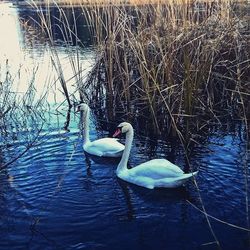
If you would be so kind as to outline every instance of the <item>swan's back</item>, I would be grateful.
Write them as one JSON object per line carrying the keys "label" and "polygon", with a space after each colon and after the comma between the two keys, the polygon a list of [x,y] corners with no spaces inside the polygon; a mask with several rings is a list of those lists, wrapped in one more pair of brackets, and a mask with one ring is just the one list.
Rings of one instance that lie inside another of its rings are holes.
{"label": "swan's back", "polygon": [[177,177],[184,174],[184,172],[177,166],[169,161],[165,159],[154,159],[141,164],[135,167],[136,168],[129,169],[130,175],[139,176],[150,177],[148,178],[157,179],[168,178]]}
{"label": "swan's back", "polygon": [[[196,175],[197,175],[198,171],[196,172],[186,174],[180,169],[178,169],[182,171],[176,171],[175,167],[179,168],[173,164],[174,166],[169,165],[170,167],[168,170],[166,165],[161,165],[155,166],[151,165],[151,160],[134,168],[123,171],[117,173],[118,177],[124,180],[134,184],[140,186],[151,189],[158,188],[176,188],[182,186]],[[157,163],[158,162],[152,159],[153,163]]]}
{"label": "swan's back", "polygon": [[121,156],[124,149],[124,145],[118,142],[118,140],[114,138],[101,138],[103,139],[99,139],[92,142],[87,142],[84,146],[84,150],[89,153],[95,155],[99,156],[114,157],[119,157]]}

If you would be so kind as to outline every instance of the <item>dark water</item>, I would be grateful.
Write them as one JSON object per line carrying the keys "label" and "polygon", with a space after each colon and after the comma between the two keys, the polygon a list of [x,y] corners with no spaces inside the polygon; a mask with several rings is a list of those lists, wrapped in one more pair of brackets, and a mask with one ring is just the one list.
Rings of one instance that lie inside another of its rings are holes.
{"label": "dark water", "polygon": [[[115,172],[117,164],[114,160],[109,160],[85,155],[82,148],[82,143],[78,128],[79,116],[74,117],[71,121],[68,132],[61,130],[65,117],[61,116],[59,121],[51,124],[52,129],[47,129],[42,136],[44,141],[40,146],[31,148],[26,155],[21,158],[5,171],[1,172],[0,202],[1,206],[1,249],[48,249],[195,249],[216,249],[215,245],[201,246],[203,244],[214,241],[204,216],[190,205],[187,200],[200,207],[197,191],[192,183],[183,188],[172,190],[149,190],[131,185],[117,179]],[[199,169],[199,175],[197,179],[203,201],[208,213],[224,221],[247,228],[246,217],[244,164],[244,143],[240,140],[238,135],[228,132],[221,135],[215,134],[210,137],[208,143],[197,148],[192,159],[192,164]],[[224,249],[248,249],[248,234],[243,231],[212,220],[212,226],[220,242]],[[185,165],[181,149],[176,147],[176,152],[170,153],[172,149],[170,144],[159,141],[151,157],[172,157],[181,166]],[[148,139],[136,137],[130,162],[132,166],[144,161],[148,158]],[[91,131],[91,139],[107,135],[105,131],[95,131],[96,127],[92,122]]]}
{"label": "dark water", "polygon": [[[84,154],[82,147],[82,138],[79,129],[80,116],[72,111],[68,130],[64,130],[67,110],[63,105],[57,113],[52,105],[51,112],[47,117],[46,125],[40,135],[41,144],[33,147],[24,155],[6,169],[0,172],[0,249],[127,249],[163,249],[180,250],[203,249],[217,249],[212,233],[204,215],[193,206],[201,209],[200,196],[208,214],[219,219],[225,223],[210,219],[212,229],[223,249],[241,250],[250,249],[249,240],[249,233],[241,229],[230,226],[228,223],[248,229],[248,212],[249,206],[246,200],[246,194],[249,195],[248,178],[245,174],[249,167],[247,159],[247,147],[244,138],[244,127],[240,122],[231,127],[224,126],[210,131],[205,140],[194,148],[190,158],[190,164],[199,170],[197,180],[199,191],[192,182],[180,189],[169,190],[163,189],[149,190],[132,185],[118,179],[115,174],[115,170],[118,163],[114,160],[95,157]],[[155,158],[167,158],[182,167],[186,167],[184,153],[181,146],[167,140],[161,141],[139,135],[139,128],[135,127],[136,134],[130,159],[130,165],[134,166],[147,160]],[[109,135],[111,131],[102,126],[102,118],[92,114],[91,132],[90,139],[94,139]],[[5,162],[13,156],[19,154],[23,149],[25,141],[16,141],[13,146],[0,153],[1,162]],[[35,59],[47,58],[47,52],[41,49],[43,43],[38,39],[35,51],[29,47],[20,49],[26,56],[35,53]],[[5,11],[0,13],[0,19],[7,16],[12,17],[17,14],[16,8],[7,3],[0,3],[0,8]],[[83,53],[82,62],[92,62],[91,49]],[[58,45],[62,58],[66,57],[64,45]],[[25,139],[26,129],[19,136]],[[2,59],[10,55],[6,52]],[[22,41],[19,45],[26,45]],[[19,10],[20,13],[27,10]]]}

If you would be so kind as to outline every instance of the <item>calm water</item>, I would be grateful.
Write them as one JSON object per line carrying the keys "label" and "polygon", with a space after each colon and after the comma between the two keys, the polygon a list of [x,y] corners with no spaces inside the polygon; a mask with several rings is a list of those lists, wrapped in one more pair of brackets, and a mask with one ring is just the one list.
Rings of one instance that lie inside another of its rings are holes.
{"label": "calm water", "polygon": [[[68,130],[61,129],[65,126],[67,110],[63,105],[57,113],[52,105],[51,112],[46,112],[47,121],[40,135],[41,144],[31,148],[28,152],[5,170],[0,172],[0,249],[137,249],[169,249],[173,250],[216,249],[216,244],[210,244],[214,239],[204,215],[192,206],[189,201],[200,209],[199,192],[207,212],[218,219],[244,228],[248,228],[246,196],[249,192],[245,175],[245,168],[250,168],[246,158],[246,145],[243,134],[244,128],[240,123],[229,126],[225,126],[212,130],[202,144],[196,146],[190,159],[192,166],[200,170],[197,178],[199,193],[192,182],[185,187],[172,190],[149,190],[131,185],[116,178],[115,171],[117,164],[115,160],[92,157],[84,154],[82,147],[82,138],[79,128],[80,116],[72,110]],[[0,2],[0,29],[4,30],[7,20],[9,24],[8,32],[0,40],[0,60],[2,64],[7,58],[13,72],[23,63],[25,69],[39,65],[40,78],[36,81],[41,85],[44,79],[44,68],[49,69],[50,50],[46,47],[46,39],[37,39],[29,46],[29,35],[23,30],[18,18],[28,11],[18,8],[8,3]],[[135,128],[136,134],[130,159],[130,165],[134,166],[148,159],[164,157],[176,163],[184,169],[186,165],[181,145],[155,139],[139,136],[139,128]],[[211,225],[223,249],[241,250],[250,249],[250,235],[245,231],[211,219]],[[91,114],[91,140],[110,135],[112,130],[106,129],[101,118]],[[2,152],[0,156],[3,163],[23,150],[25,141],[16,140],[6,151]],[[87,42],[81,52],[81,65],[87,70],[93,62],[93,51]],[[72,73],[67,57],[67,49],[56,36],[58,52],[69,78]],[[26,138],[27,129],[20,134],[20,138]],[[22,82],[18,86],[21,90],[26,86]],[[52,71],[50,80],[55,76]],[[51,102],[55,100],[52,94]],[[57,95],[59,101],[63,98]]]}

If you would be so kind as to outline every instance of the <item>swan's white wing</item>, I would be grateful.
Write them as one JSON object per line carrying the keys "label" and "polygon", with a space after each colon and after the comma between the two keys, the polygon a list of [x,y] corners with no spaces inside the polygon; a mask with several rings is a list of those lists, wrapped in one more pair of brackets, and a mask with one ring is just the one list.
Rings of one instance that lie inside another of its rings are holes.
{"label": "swan's white wing", "polygon": [[188,181],[193,178],[193,176],[197,175],[198,171],[191,173],[183,174],[178,177],[170,178],[166,178],[155,180],[154,181],[154,187],[160,187],[171,188],[175,188],[183,185]]}
{"label": "swan's white wing", "polygon": [[159,177],[160,175],[158,171],[158,175],[154,174],[156,173],[152,171],[149,173],[154,175],[154,177],[146,175],[148,174],[144,171],[143,173],[138,171],[136,175],[131,174],[131,169],[128,171],[123,171],[118,174],[118,177],[124,180],[134,184],[140,186],[151,189],[159,187],[168,188],[176,188],[181,186],[191,179],[193,178],[193,176],[197,175],[198,172],[195,172],[186,174],[182,173],[175,177],[166,176],[162,178]]}
{"label": "swan's white wing", "polygon": [[196,172],[185,174],[181,174],[177,177],[154,178],[153,178],[149,176],[141,175],[132,175],[130,171],[129,174],[125,171],[122,171],[122,172],[118,174],[118,177],[124,180],[134,184],[140,186],[151,189],[159,187],[168,188],[176,188],[181,186],[191,179],[193,178],[193,176],[197,175],[198,172]]}
{"label": "swan's white wing", "polygon": [[102,151],[120,151],[124,150],[124,145],[119,142],[118,141],[117,139],[113,138],[101,138],[103,139],[99,139],[92,142],[91,143],[92,146],[97,148],[101,150]]}
{"label": "swan's white wing", "polygon": [[101,138],[103,139],[99,139],[92,142],[86,143],[88,144],[84,145],[84,150],[89,153],[92,154],[100,156],[112,156],[117,154],[121,154],[121,153],[124,149],[124,145],[118,142],[117,139],[113,138]]}
{"label": "swan's white wing", "polygon": [[144,176],[135,176],[128,174],[130,175],[128,175],[123,172],[122,172],[118,174],[118,177],[126,181],[136,185],[144,187],[149,189],[153,189],[154,187],[154,180],[151,178]]}
{"label": "swan's white wing", "polygon": [[184,172],[177,166],[165,159],[154,159],[139,165],[131,169],[129,169],[130,175],[137,176],[141,176],[148,177],[154,179],[159,179],[166,178],[177,177],[184,174]]}

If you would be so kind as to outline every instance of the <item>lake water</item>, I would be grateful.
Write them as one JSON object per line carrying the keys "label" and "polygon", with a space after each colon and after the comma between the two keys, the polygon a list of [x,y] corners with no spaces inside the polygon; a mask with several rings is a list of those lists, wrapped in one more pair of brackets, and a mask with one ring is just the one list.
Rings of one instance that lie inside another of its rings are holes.
{"label": "lake water", "polygon": [[[250,250],[249,223],[248,183],[249,149],[244,138],[245,127],[239,122],[210,129],[204,140],[194,148],[190,158],[191,165],[199,171],[197,181],[199,189],[191,182],[179,189],[163,189],[149,190],[132,185],[118,179],[115,173],[117,161],[110,159],[104,159],[84,154],[82,146],[82,136],[79,128],[80,118],[79,114],[75,114],[73,108],[68,114],[71,120],[67,120],[67,107],[58,105],[64,98],[58,91],[59,85],[54,84],[56,77],[51,60],[51,51],[45,39],[30,28],[25,29],[20,24],[31,11],[6,2],[0,2],[0,59],[2,71],[6,69],[6,59],[10,71],[13,75],[21,68],[22,75],[16,81],[17,92],[25,92],[27,80],[37,66],[36,90],[39,97],[43,92],[45,82],[51,89],[47,101],[51,103],[51,110],[47,110],[44,115],[46,122],[39,136],[38,144],[32,147],[19,159],[0,172],[0,249],[132,249],[169,249],[173,250],[218,249],[213,236],[213,231],[224,250]],[[182,146],[170,140],[142,136],[139,132],[140,128],[135,125],[136,134],[130,159],[130,165],[134,166],[147,160],[155,158],[166,158],[185,169],[186,164]],[[84,47],[77,47],[72,44],[79,55],[84,80],[93,63],[94,51],[89,42],[89,35],[82,32]],[[29,129],[25,129],[19,133],[19,140],[14,140],[6,150],[0,151],[1,165],[24,150]],[[90,139],[94,139],[110,135],[117,124],[108,127],[102,117],[92,110]],[[74,73],[68,58],[67,46],[55,35],[54,40],[66,77],[70,79]],[[204,214],[200,212],[201,207],[200,196],[208,214],[216,218],[209,217],[211,229]],[[73,78],[71,88],[72,92],[76,86]]]}

